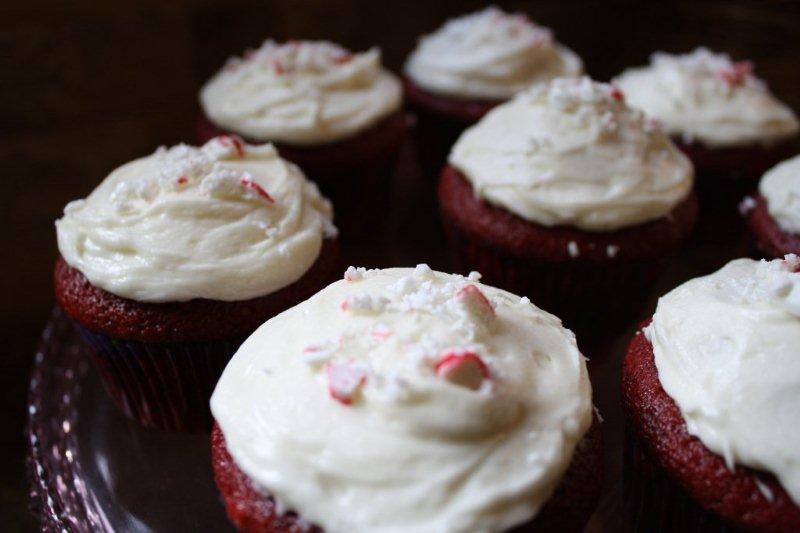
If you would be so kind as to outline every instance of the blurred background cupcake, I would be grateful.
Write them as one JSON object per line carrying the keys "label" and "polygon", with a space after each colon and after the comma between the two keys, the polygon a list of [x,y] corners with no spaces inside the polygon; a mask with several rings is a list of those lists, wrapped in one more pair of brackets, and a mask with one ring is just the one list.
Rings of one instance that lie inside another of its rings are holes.
{"label": "blurred background cupcake", "polygon": [[267,319],[296,304],[326,285],[340,265],[331,205],[294,164],[282,160],[272,145],[251,146],[234,137],[216,137],[200,148],[184,145],[160,149],[153,154],[116,168],[86,199],[68,203],[56,225],[60,255],[55,268],[55,290],[58,304],[73,321],[92,348],[107,390],[125,414],[146,426],[175,429],[197,429],[209,424],[208,398],[222,369],[241,341]]}
{"label": "blurred background cupcake", "polygon": [[[405,137],[407,125],[402,109],[402,88],[399,79],[381,65],[381,52],[375,47],[359,54],[327,41],[289,41],[282,44],[267,39],[259,49],[249,50],[240,58],[230,58],[224,67],[202,87],[199,97],[203,113],[198,124],[198,135],[201,142],[222,133],[235,133],[252,142],[273,142],[284,157],[295,163],[330,196],[339,209],[339,224],[352,236],[362,227],[367,206],[376,206],[375,214],[384,208],[385,194],[397,155]],[[359,216],[350,216],[355,210]]]}
{"label": "blurred background cupcake", "polygon": [[339,281],[258,329],[242,346],[226,368],[210,402],[216,423],[211,442],[214,474],[230,519],[241,531],[519,531],[581,532],[596,504],[602,479],[600,428],[594,418],[591,387],[586,366],[572,333],[562,327],[559,319],[535,307],[529,300],[479,283],[478,273],[465,277],[435,272],[426,266],[380,270],[349,269]]}
{"label": "blurred background cupcake", "polygon": [[769,168],[797,150],[798,121],[793,111],[770,92],[767,83],[755,76],[752,63],[748,61],[733,62],[727,54],[715,53],[705,48],[698,48],[689,54],[672,55],[661,52],[653,54],[648,66],[626,70],[614,81],[625,94],[629,104],[642,110],[662,123],[665,130],[691,158],[697,171],[697,186],[708,207],[723,206],[731,213],[735,213],[734,206],[754,185],[756,180]]}
{"label": "blurred background cupcake", "polygon": [[434,32],[421,38],[406,62],[404,72],[406,101],[417,117],[418,144],[424,172],[434,178],[450,147],[464,128],[476,122],[492,108],[533,84],[551,80],[556,77],[579,76],[583,71],[582,61],[574,52],[556,41],[551,30],[535,23],[522,13],[509,14],[494,6],[450,20]]}
{"label": "blurred background cupcake", "polygon": [[770,169],[761,179],[757,193],[752,197],[746,197],[740,206],[742,213],[746,218],[750,234],[759,253],[768,258],[778,258],[788,254],[800,254],[800,156],[796,156]]}
{"label": "blurred background cupcake", "polygon": [[625,104],[623,95],[615,87],[585,78],[558,79],[535,87],[491,111],[479,123],[465,131],[454,146],[440,180],[439,194],[442,216],[461,271],[480,270],[491,283],[531,298],[536,304],[563,317],[572,328],[583,322],[591,324],[613,315],[655,277],[662,260],[676,250],[691,231],[698,211],[692,189],[693,171],[691,163],[659,128],[658,124]]}
{"label": "blurred background cupcake", "polygon": [[800,260],[796,255],[769,262],[737,259],[713,274],[686,282],[659,299],[651,324],[636,333],[630,344],[622,368],[622,400],[631,430],[629,482],[626,497],[636,520],[631,524],[633,531],[720,531],[719,518],[737,530],[785,532],[800,531],[800,359],[796,356],[800,338]]}

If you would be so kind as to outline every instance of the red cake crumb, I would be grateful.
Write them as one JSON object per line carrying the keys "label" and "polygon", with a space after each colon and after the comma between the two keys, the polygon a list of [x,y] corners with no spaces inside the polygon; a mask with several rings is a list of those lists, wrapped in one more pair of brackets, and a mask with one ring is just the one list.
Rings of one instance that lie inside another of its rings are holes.
{"label": "red cake crumb", "polygon": [[[695,501],[736,527],[761,531],[790,532],[800,531],[800,509],[795,505],[774,476],[738,465],[733,472],[727,468],[724,458],[712,452],[697,438],[690,435],[678,406],[662,387],[655,364],[652,346],[641,330],[631,340],[622,368],[622,401],[627,416],[647,452],[669,476],[678,482]],[[773,495],[773,501],[769,501],[759,489],[757,481],[766,486]]]}
{"label": "red cake crumb", "polygon": [[754,197],[755,204],[746,214],[748,227],[755,240],[759,249],[771,258],[781,258],[788,254],[800,254],[800,235],[785,232],[769,213],[765,198],[759,194]]}
{"label": "red cake crumb", "polygon": [[[596,507],[602,485],[602,434],[600,425],[596,420],[576,449],[571,463],[554,493],[532,521],[512,529],[510,533],[560,533],[581,532]],[[303,521],[293,510],[280,515],[272,496],[255,488],[247,475],[238,468],[227,449],[224,436],[219,426],[215,424],[211,436],[212,467],[215,481],[223,499],[229,519],[242,533],[322,533],[322,528]]]}
{"label": "red cake crumb", "polygon": [[669,216],[635,226],[607,232],[590,232],[566,226],[546,227],[529,222],[502,208],[493,206],[476,197],[471,184],[453,167],[447,165],[441,175],[438,192],[440,206],[445,219],[476,239],[485,242],[514,256],[547,263],[571,262],[584,262],[594,264],[607,264],[620,261],[632,261],[661,257],[680,244],[691,231],[697,216],[697,200],[692,194],[674,209]]}
{"label": "red cake crumb", "polygon": [[224,301],[197,299],[183,302],[147,303],[120,297],[92,285],[83,274],[59,257],[55,265],[54,280],[56,301],[69,317],[88,329],[116,338],[149,342],[184,342],[220,340],[248,335],[267,319],[308,298],[336,279],[341,271],[338,244],[335,240],[325,240],[318,259],[300,279],[287,287],[262,297],[241,301]]}

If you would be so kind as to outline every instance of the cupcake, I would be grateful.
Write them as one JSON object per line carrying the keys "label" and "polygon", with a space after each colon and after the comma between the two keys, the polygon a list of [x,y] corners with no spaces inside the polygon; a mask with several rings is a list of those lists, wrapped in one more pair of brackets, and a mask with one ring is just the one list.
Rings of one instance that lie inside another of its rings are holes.
{"label": "cupcake", "polygon": [[459,138],[441,175],[438,194],[444,223],[453,245],[459,270],[479,269],[490,283],[526,296],[569,322],[597,321],[596,303],[602,303],[603,317],[617,316],[613,308],[630,300],[627,295],[636,293],[653,280],[661,263],[690,233],[698,211],[692,191],[693,170],[690,162],[651,119],[625,105],[623,95],[613,86],[581,79],[560,79],[534,87],[495,109]]}
{"label": "cupcake", "polygon": [[719,196],[728,193],[737,201],[753,187],[754,181],[770,167],[794,152],[798,129],[798,121],[793,111],[771,94],[765,82],[754,76],[752,63],[745,61],[733,62],[728,55],[714,53],[704,47],[685,55],[653,54],[649,66],[624,71],[615,81],[624,93],[629,104],[643,110],[649,115],[661,121],[666,131],[691,158],[698,173],[698,188],[707,190],[711,205],[718,202]]}
{"label": "cupcake", "polygon": [[580,531],[597,503],[602,475],[599,427],[593,420],[591,389],[585,364],[572,333],[562,327],[558,319],[532,305],[529,300],[479,283],[477,272],[465,277],[440,273],[423,266],[382,270],[348,269],[343,279],[263,325],[246,341],[227,366],[210,402],[216,424],[212,436],[212,459],[215,478],[232,522],[242,531],[404,531],[427,532],[523,531]]}
{"label": "cupcake", "polygon": [[250,146],[233,137],[215,137],[201,148],[179,145],[123,165],[111,173],[87,198],[69,203],[56,224],[59,252],[54,275],[56,300],[91,346],[108,392],[125,414],[146,426],[175,429],[194,429],[211,425],[207,402],[221,371],[240,343],[264,321],[303,300],[334,279],[339,263],[331,205],[295,165],[282,160],[272,145]]}
{"label": "cupcake", "polygon": [[347,238],[363,228],[365,215],[372,221],[380,221],[387,201],[386,194],[393,165],[406,134],[407,124],[402,109],[402,86],[397,77],[382,67],[380,50],[374,48],[362,53],[353,53],[337,45],[323,41],[290,41],[282,45],[268,39],[259,49],[246,52],[243,58],[233,58],[200,90],[200,102],[203,113],[198,124],[198,135],[201,142],[223,133],[234,133],[251,142],[273,142],[283,157],[295,163],[332,198],[340,216],[338,221]]}
{"label": "cupcake", "polygon": [[742,213],[746,216],[749,229],[759,251],[770,258],[778,258],[788,254],[800,254],[800,156],[796,156],[779,164],[764,175],[760,182],[757,194],[753,197],[747,197],[741,204]]}
{"label": "cupcake", "polygon": [[[622,385],[623,404],[645,468],[633,475],[646,477],[634,499],[650,502],[642,514],[666,521],[681,515],[682,524],[671,524],[673,530],[687,530],[712,515],[737,529],[765,531],[799,531],[800,525],[800,362],[796,353],[800,340],[800,258],[792,255],[771,262],[737,259],[713,274],[686,282],[660,299],[651,322],[633,337],[623,364]],[[648,491],[665,479],[672,483],[659,499],[652,498]],[[669,528],[647,527],[650,532]]]}
{"label": "cupcake", "polygon": [[417,129],[422,160],[426,167],[432,167],[432,177],[445,160],[447,152],[463,129],[476,122],[493,107],[511,98],[518,92],[533,84],[548,81],[557,77],[579,76],[583,69],[581,60],[575,53],[554,40],[551,30],[533,23],[524,13],[508,14],[496,7],[489,7],[481,11],[450,20],[432,34],[422,37],[407,61],[404,70],[405,99],[418,118]]}

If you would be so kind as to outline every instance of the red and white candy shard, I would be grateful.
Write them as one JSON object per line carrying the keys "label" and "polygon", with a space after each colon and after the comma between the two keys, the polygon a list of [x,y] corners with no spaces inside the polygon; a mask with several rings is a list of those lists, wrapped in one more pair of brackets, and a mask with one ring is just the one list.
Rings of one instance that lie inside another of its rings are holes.
{"label": "red and white candy shard", "polygon": [[221,135],[216,138],[217,142],[223,146],[229,149],[238,157],[243,157],[245,153],[245,144],[242,138],[236,135]]}
{"label": "red and white candy shard", "polygon": [[455,297],[462,305],[469,315],[476,317],[482,322],[487,322],[493,319],[495,315],[494,307],[489,300],[477,286],[473,284],[469,284],[457,291]]}
{"label": "red and white candy shard", "polygon": [[466,350],[463,351],[451,350],[443,353],[440,358],[435,367],[436,375],[441,377],[454,384],[474,390],[479,389],[484,381],[491,379],[491,373],[489,368],[480,356],[474,352]]}
{"label": "red and white candy shard", "polygon": [[330,363],[325,366],[328,382],[328,390],[331,397],[344,405],[351,405],[362,387],[366,384],[367,374],[363,367],[351,362],[345,362],[343,363]]}
{"label": "red and white candy shard", "polygon": [[246,189],[251,191],[258,196],[270,203],[274,203],[275,201],[273,197],[268,193],[257,183],[248,177],[244,177],[240,179],[240,184]]}

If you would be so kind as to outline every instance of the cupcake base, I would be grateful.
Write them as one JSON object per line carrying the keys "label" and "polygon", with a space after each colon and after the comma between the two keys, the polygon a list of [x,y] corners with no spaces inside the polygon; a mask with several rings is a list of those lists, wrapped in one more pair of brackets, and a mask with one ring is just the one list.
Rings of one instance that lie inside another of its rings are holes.
{"label": "cupcake base", "polygon": [[426,91],[417,85],[408,77],[403,78],[406,103],[416,116],[416,124],[414,130],[414,138],[420,164],[424,176],[432,180],[436,179],[453,145],[464,130],[479,120],[490,110],[503,101],[481,100],[460,100],[437,95]]}
{"label": "cupcake base", "polygon": [[740,201],[757,188],[758,181],[765,172],[779,162],[794,154],[797,149],[797,143],[788,140],[772,146],[758,145],[728,148],[709,148],[699,143],[686,143],[676,139],[675,142],[694,164],[696,173],[695,186],[704,215],[715,218],[718,224],[713,224],[718,228],[741,227],[741,221],[737,209]]}
{"label": "cupcake base", "polygon": [[788,233],[781,229],[775,220],[769,213],[764,197],[759,194],[754,196],[755,205],[746,215],[747,224],[756,246],[767,258],[782,258],[788,254],[800,254],[800,235]]}
{"label": "cupcake base", "polygon": [[589,232],[567,227],[546,227],[531,223],[505,210],[491,205],[477,198],[471,186],[457,170],[447,165],[441,176],[438,192],[443,221],[454,250],[457,271],[479,270],[486,282],[530,298],[537,305],[559,316],[570,326],[581,330],[604,329],[611,325],[624,324],[638,308],[640,291],[653,282],[660,272],[664,262],[691,232],[697,215],[697,200],[691,195],[667,217],[637,226],[609,232]]}
{"label": "cupcake base", "polygon": [[[581,532],[595,508],[600,495],[602,480],[602,436],[599,424],[596,420],[576,449],[573,459],[558,488],[538,514],[532,521],[512,529],[511,533]],[[223,499],[229,518],[239,531],[247,533],[279,533],[308,531],[322,533],[322,529],[306,522],[294,511],[280,513],[272,496],[257,490],[245,473],[240,470],[230,455],[221,429],[215,423],[211,439],[214,477]]]}
{"label": "cupcake base", "polygon": [[[733,471],[728,469],[723,458],[708,450],[699,439],[690,435],[678,406],[660,385],[652,347],[641,328],[631,341],[622,368],[622,403],[634,436],[632,460],[643,457],[653,460],[639,462],[643,467],[638,472],[653,476],[653,486],[645,476],[636,490],[642,490],[642,483],[659,493],[643,492],[641,498],[657,499],[654,503],[656,509],[667,515],[685,514],[686,520],[704,522],[709,520],[707,514],[690,509],[684,513],[678,509],[688,497],[699,506],[733,527],[751,530],[786,532],[800,530],[800,510],[772,475],[737,465]],[[674,486],[663,481],[663,476],[674,482]],[[637,442],[644,453],[639,455]]]}
{"label": "cupcake base", "polygon": [[342,269],[336,241],[326,240],[316,263],[298,281],[272,294],[246,301],[230,302],[200,299],[173,303],[145,303],[119,297],[92,285],[83,275],[60,258],[56,262],[54,277],[57,302],[74,323],[92,351],[108,394],[126,416],[147,427],[185,431],[208,429],[211,423],[208,402],[222,370],[244,339],[265,321],[309,297],[340,276]]}

